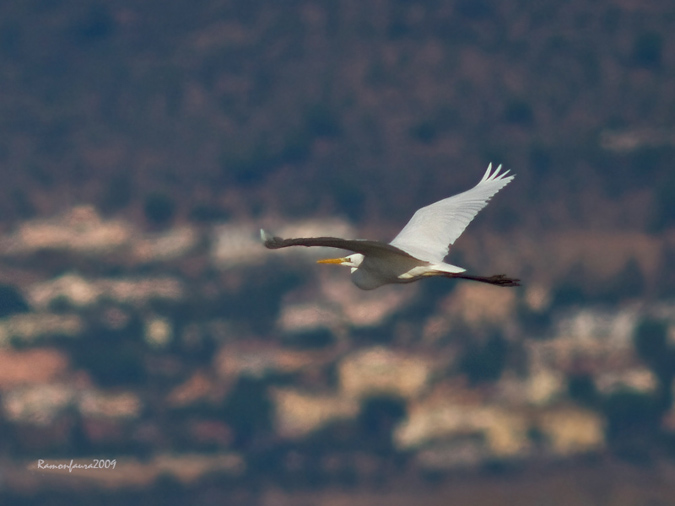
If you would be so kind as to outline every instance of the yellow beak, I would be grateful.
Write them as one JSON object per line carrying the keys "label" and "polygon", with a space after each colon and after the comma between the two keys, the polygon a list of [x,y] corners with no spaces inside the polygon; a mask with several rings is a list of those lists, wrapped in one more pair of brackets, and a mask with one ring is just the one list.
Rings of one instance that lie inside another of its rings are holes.
{"label": "yellow beak", "polygon": [[317,263],[322,264],[340,264],[344,263],[347,259],[343,257],[343,258],[326,259],[318,260]]}

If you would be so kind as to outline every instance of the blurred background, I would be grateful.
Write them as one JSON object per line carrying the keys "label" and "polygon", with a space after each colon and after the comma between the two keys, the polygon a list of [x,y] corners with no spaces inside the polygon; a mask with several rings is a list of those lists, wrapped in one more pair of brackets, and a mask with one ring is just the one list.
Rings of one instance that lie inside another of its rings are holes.
{"label": "blurred background", "polygon": [[[0,501],[4,504],[120,504],[352,505],[471,504],[659,506],[675,504],[675,268],[675,10],[669,1],[374,0],[216,0],[166,1],[26,0],[0,3]],[[348,270],[313,263],[332,251],[265,251],[256,235],[262,226],[281,236],[331,235],[391,240],[417,208],[477,184],[490,161],[517,173],[451,249],[450,261],[480,275],[502,273],[522,279],[522,288],[510,289],[443,279],[362,292],[350,283]],[[104,469],[44,470],[37,463],[69,463],[103,461]]]}

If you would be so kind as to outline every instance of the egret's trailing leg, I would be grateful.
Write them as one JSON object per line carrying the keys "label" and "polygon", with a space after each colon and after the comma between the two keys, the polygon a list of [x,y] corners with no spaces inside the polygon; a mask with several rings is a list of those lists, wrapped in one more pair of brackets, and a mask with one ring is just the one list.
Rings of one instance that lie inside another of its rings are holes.
{"label": "egret's trailing leg", "polygon": [[461,274],[450,274],[445,277],[452,278],[458,278],[472,280],[504,287],[515,287],[520,286],[520,279],[510,278],[503,274],[495,275],[487,277],[480,276],[476,276]]}

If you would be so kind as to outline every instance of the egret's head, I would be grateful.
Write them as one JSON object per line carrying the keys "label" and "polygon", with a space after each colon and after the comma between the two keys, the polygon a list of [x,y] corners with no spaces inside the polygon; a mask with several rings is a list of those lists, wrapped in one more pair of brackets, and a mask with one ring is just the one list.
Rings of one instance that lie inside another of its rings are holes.
{"label": "egret's head", "polygon": [[326,264],[336,264],[346,266],[352,268],[352,272],[359,267],[364,258],[362,254],[357,253],[348,256],[339,258],[318,260],[317,263]]}

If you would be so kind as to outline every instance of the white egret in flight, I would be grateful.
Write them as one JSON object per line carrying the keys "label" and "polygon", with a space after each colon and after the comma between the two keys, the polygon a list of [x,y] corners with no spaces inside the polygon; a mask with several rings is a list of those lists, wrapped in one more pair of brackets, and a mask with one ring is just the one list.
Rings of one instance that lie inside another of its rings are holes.
{"label": "white egret in flight", "polygon": [[351,240],[329,237],[281,239],[261,229],[261,238],[268,249],[276,249],[294,246],[317,246],[338,248],[355,252],[347,257],[317,261],[318,263],[337,264],[350,267],[353,283],[361,289],[370,290],[390,283],[407,283],[431,276],[440,276],[473,280],[501,286],[519,286],[519,280],[501,274],[487,277],[464,274],[465,269],[443,262],[451,246],[478,213],[496,193],[513,179],[514,175],[506,177],[509,171],[500,174],[501,164],[493,173],[491,163],[484,176],[476,186],[469,190],[419,209],[396,237],[389,243],[367,240]]}

